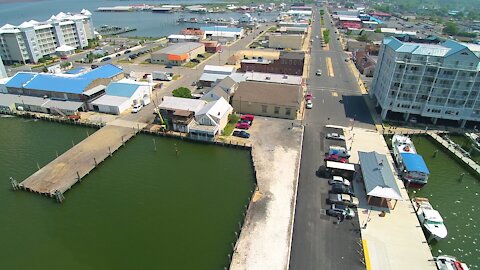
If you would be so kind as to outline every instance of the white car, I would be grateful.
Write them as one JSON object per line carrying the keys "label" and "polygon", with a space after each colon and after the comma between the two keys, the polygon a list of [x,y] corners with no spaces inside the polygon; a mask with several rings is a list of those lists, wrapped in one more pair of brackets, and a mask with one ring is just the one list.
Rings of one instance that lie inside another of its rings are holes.
{"label": "white car", "polygon": [[135,104],[132,109],[132,113],[136,113],[140,111],[143,107],[143,105],[139,103],[140,104]]}
{"label": "white car", "polygon": [[339,140],[340,140],[344,141],[345,139],[345,137],[344,136],[337,133],[329,133],[326,135],[326,139]]}
{"label": "white car", "polygon": [[313,104],[311,100],[307,100],[306,103],[306,108],[308,109],[312,109],[313,108]]}
{"label": "white car", "polygon": [[319,68],[316,72],[316,76],[321,76],[322,74],[322,70],[320,69]]}
{"label": "white car", "polygon": [[350,186],[350,181],[340,176],[333,176],[332,179],[329,179],[329,184],[331,185],[335,184],[339,183],[337,184],[342,184],[346,186]]}

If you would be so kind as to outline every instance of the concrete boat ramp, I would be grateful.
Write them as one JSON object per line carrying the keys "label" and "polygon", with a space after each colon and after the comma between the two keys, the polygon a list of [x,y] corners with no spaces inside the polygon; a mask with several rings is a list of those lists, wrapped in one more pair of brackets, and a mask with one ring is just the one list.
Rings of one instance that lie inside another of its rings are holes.
{"label": "concrete boat ramp", "polygon": [[63,193],[69,189],[91,171],[100,163],[110,156],[126,142],[137,134],[143,128],[148,124],[118,119],[111,122],[73,147],[39,170],[19,184],[18,188],[52,197],[55,196],[57,200],[63,201]]}

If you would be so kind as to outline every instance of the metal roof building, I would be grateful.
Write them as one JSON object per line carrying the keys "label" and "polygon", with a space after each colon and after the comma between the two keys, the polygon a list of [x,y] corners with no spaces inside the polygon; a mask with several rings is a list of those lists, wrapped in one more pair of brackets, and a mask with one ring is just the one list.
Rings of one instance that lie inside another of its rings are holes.
{"label": "metal roof building", "polygon": [[13,76],[6,84],[7,91],[12,94],[19,94],[37,96],[54,96],[57,98],[80,100],[79,95],[82,95],[92,84],[96,79],[108,79],[106,83],[118,76],[123,74],[123,70],[116,66],[109,64],[83,73],[67,74],[31,73],[33,72],[20,72]]}
{"label": "metal roof building", "polygon": [[372,197],[381,198],[381,206],[385,200],[401,200],[403,199],[398,188],[395,177],[388,160],[385,155],[374,152],[363,152],[359,151],[358,153],[367,196],[370,204]]}

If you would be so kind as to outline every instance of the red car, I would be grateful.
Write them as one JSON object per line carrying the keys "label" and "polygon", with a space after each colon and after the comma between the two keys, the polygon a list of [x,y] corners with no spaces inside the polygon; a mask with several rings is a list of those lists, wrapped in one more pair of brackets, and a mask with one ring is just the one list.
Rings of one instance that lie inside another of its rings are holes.
{"label": "red car", "polygon": [[254,115],[250,114],[246,114],[241,116],[241,120],[247,120],[253,122],[254,118]]}
{"label": "red car", "polygon": [[328,161],[332,161],[344,163],[347,163],[348,161],[347,159],[343,157],[339,157],[338,155],[334,154],[332,155],[327,155],[324,160],[325,162]]}
{"label": "red car", "polygon": [[307,92],[305,96],[305,100],[310,100],[314,97],[313,96],[311,92]]}
{"label": "red car", "polygon": [[241,129],[243,129],[248,130],[250,128],[250,124],[249,124],[246,122],[241,122],[236,124],[236,128]]}
{"label": "red car", "polygon": [[62,61],[63,60],[67,60],[68,58],[68,56],[61,56]]}

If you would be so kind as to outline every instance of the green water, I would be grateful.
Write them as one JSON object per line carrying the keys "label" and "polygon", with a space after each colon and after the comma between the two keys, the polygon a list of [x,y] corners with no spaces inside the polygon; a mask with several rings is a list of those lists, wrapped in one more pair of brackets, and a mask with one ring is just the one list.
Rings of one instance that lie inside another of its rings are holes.
{"label": "green water", "polygon": [[[436,210],[440,211],[448,230],[448,238],[431,245],[433,255],[446,254],[455,256],[470,265],[470,269],[480,269],[480,219],[479,215],[480,211],[480,179],[475,177],[475,175],[453,159],[450,155],[445,152],[442,147],[426,137],[418,136],[413,138],[414,143],[418,153],[422,155],[431,173],[428,184],[420,190],[409,190],[410,194],[415,192],[414,196],[427,197],[430,201]],[[440,149],[435,157],[432,156],[435,149]],[[460,177],[462,173],[466,173],[461,180]]]}
{"label": "green water", "polygon": [[[248,152],[232,149],[144,135],[137,136],[119,151],[66,193],[66,201],[59,205],[52,199],[23,191],[11,191],[9,176],[22,180],[32,174],[36,169],[37,160],[41,166],[45,164],[70,147],[72,139],[77,142],[84,138],[89,129],[17,118],[0,118],[0,253],[0,269],[210,269],[221,269],[228,265],[228,256],[246,204],[255,183]],[[157,152],[153,150],[152,138],[156,140]],[[179,151],[180,155],[175,155],[175,146]]]}

